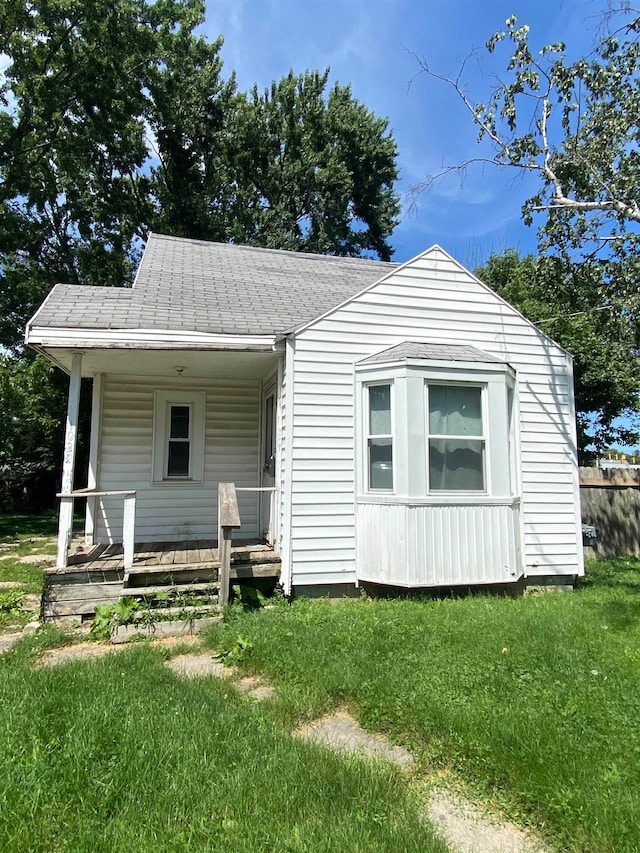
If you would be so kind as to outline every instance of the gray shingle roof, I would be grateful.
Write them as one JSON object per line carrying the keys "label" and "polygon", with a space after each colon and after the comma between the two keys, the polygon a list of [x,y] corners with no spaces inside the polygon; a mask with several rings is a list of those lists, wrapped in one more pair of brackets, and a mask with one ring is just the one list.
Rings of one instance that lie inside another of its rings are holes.
{"label": "gray shingle roof", "polygon": [[365,364],[413,359],[492,363],[504,363],[499,359],[474,347],[466,345],[440,344],[433,344],[407,341],[366,358],[358,363]]}
{"label": "gray shingle roof", "polygon": [[386,275],[398,265],[359,258],[343,258],[208,242],[151,234],[132,289],[61,285],[55,287],[34,319],[33,327],[40,328],[111,329],[157,329],[226,334],[282,334],[315,319]]}

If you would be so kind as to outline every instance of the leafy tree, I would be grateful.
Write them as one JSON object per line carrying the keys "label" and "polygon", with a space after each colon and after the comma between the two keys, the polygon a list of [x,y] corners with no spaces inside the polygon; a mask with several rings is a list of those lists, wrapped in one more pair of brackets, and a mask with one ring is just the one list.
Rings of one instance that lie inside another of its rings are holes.
{"label": "leafy tree", "polygon": [[[263,95],[237,93],[234,75],[222,78],[221,38],[210,42],[196,32],[204,20],[204,0],[36,0],[6,0],[0,8],[0,53],[10,60],[0,76],[0,337],[2,398],[17,417],[0,419],[4,470],[51,470],[51,458],[58,460],[65,399],[50,372],[22,350],[24,325],[56,281],[100,285],[130,284],[143,241],[150,230],[183,236],[340,254],[372,252],[388,259],[391,250],[387,242],[400,208],[392,184],[397,176],[395,144],[384,120],[376,118],[342,86],[326,92],[328,74],[289,75]],[[36,413],[27,430],[20,429],[28,406]],[[40,384],[29,384],[37,372]]]}
{"label": "leafy tree", "polygon": [[633,414],[637,406],[637,390],[640,385],[640,366],[635,356],[635,330],[627,317],[599,304],[598,286],[599,266],[593,263],[571,264],[558,257],[521,256],[514,250],[509,250],[502,255],[492,255],[484,266],[475,270],[476,275],[570,352],[573,356],[579,451],[582,462],[586,462],[595,455],[586,448],[593,445],[598,455],[613,443],[635,444],[637,434],[630,429],[613,425],[618,416]]}
{"label": "leafy tree", "polygon": [[[538,191],[523,206],[524,223],[531,224],[536,214],[541,221],[539,233],[540,261],[520,260],[511,252],[504,259],[492,258],[483,273],[492,285],[502,280],[497,289],[533,319],[579,312],[578,317],[546,323],[542,327],[576,356],[576,384],[581,432],[585,427],[589,410],[595,414],[596,443],[600,448],[608,440],[628,441],[632,436],[612,434],[611,420],[619,413],[637,411],[640,376],[637,365],[640,309],[640,104],[640,19],[629,13],[621,28],[615,29],[621,18],[612,13],[603,20],[607,32],[588,57],[569,60],[565,44],[557,43],[534,50],[529,44],[529,29],[510,16],[505,29],[492,35],[485,46],[490,54],[506,49],[506,77],[479,102],[472,99],[465,83],[466,62],[455,79],[433,72],[424,60],[419,60],[422,70],[450,86],[465,106],[477,128],[482,155],[445,168],[413,190],[418,193],[449,173],[467,169],[479,160],[539,177]],[[508,284],[503,276],[508,269],[516,277]]]}
{"label": "leafy tree", "polygon": [[[86,3],[81,0],[36,1],[27,5],[21,0],[7,0],[0,21],[0,51],[10,58],[0,90],[0,284],[1,344],[10,347],[19,346],[25,322],[55,282],[118,285],[130,282],[137,257],[138,241],[145,236],[157,210],[147,165],[150,152],[149,130],[157,132],[168,123],[160,120],[175,104],[167,103],[165,80],[173,68],[178,76],[184,70],[178,59],[187,48],[204,53],[204,41],[193,36],[193,30],[202,20],[203,8],[199,0],[123,0]],[[197,68],[210,81],[209,68],[203,58]],[[170,175],[173,162],[169,156],[164,175]],[[219,42],[210,49],[217,54]]]}
{"label": "leafy tree", "polygon": [[[49,508],[57,484],[64,422],[60,415],[66,406],[67,388],[66,377],[42,356],[29,353],[20,358],[8,355],[0,355],[0,483],[0,509],[6,509],[15,506],[28,509]],[[79,449],[80,453],[79,476],[87,474],[82,470],[87,449],[81,436]],[[86,398],[89,389],[84,387],[82,395]],[[87,405],[82,408],[86,417]]]}
{"label": "leafy tree", "polygon": [[234,163],[239,194],[234,211],[233,239],[257,245],[351,256],[370,251],[387,261],[393,253],[388,241],[399,214],[398,197],[392,187],[398,175],[396,143],[387,131],[387,121],[376,117],[352,96],[350,88],[336,83],[326,96],[329,70],[296,75],[292,72],[260,94],[256,86],[250,95],[239,103],[231,135],[235,151]]}

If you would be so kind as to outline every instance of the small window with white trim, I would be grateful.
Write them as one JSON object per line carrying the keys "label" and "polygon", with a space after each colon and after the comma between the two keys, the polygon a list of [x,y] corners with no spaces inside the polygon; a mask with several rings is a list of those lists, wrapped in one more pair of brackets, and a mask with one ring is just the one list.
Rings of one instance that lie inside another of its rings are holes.
{"label": "small window with white trim", "polygon": [[430,492],[486,491],[486,441],[483,408],[484,389],[481,385],[447,384],[430,384],[427,387],[428,478]]}
{"label": "small window with white trim", "polygon": [[393,460],[393,447],[392,386],[389,382],[385,384],[374,384],[367,386],[367,455],[368,489],[378,491],[393,491],[394,485]]}
{"label": "small window with white trim", "polygon": [[204,425],[205,391],[155,391],[154,407],[153,483],[183,482],[202,483],[204,468]]}

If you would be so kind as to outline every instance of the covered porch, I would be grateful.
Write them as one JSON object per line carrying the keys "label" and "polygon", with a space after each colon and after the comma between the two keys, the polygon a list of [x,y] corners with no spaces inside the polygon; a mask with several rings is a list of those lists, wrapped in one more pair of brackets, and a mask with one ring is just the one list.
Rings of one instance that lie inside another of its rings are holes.
{"label": "covered porch", "polygon": [[[216,543],[225,541],[221,485],[231,485],[237,518],[227,527],[228,539],[255,546],[268,545],[270,553],[277,555],[279,546],[277,473],[280,463],[279,430],[282,357],[270,347],[259,345],[243,350],[153,345],[144,347],[120,346],[46,347],[47,356],[71,374],[60,499],[60,517],[56,569],[59,574],[76,569],[70,547],[74,505],[80,499],[86,499],[85,540],[93,570],[123,573],[123,581],[145,573],[154,574],[159,566],[211,567],[220,561]],[[80,388],[83,376],[93,380],[87,484],[74,489],[78,435]]]}

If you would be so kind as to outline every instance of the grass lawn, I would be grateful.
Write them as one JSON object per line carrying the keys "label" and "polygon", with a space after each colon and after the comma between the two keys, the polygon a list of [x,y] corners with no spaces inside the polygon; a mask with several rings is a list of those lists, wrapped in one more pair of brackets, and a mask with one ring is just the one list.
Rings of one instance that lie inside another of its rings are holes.
{"label": "grass lawn", "polygon": [[400,771],[358,759],[335,756],[317,746],[293,739],[271,716],[267,707],[251,701],[215,679],[182,682],[163,666],[161,651],[140,645],[98,660],[78,662],[51,669],[32,669],[30,659],[37,647],[60,641],[54,631],[32,636],[0,658],[0,849],[6,853],[73,851],[147,853],[151,851],[289,851],[297,853],[348,851],[414,851],[418,853],[444,853],[445,847],[432,837]]}
{"label": "grass lawn", "polygon": [[[65,638],[51,628],[28,636],[0,659],[0,851],[34,851],[226,851],[444,851],[422,816],[431,783],[463,787],[521,823],[537,826],[552,848],[585,853],[640,851],[640,561],[590,562],[588,577],[575,594],[541,594],[509,599],[480,595],[457,599],[359,600],[338,602],[300,600],[249,613],[231,607],[228,621],[211,629],[204,640],[246,671],[263,673],[278,689],[277,698],[257,704],[214,678],[184,683],[163,666],[163,652],[140,644],[106,658],[78,662],[52,669],[33,669],[36,652]],[[411,778],[392,768],[334,754],[288,735],[295,724],[346,705],[364,725],[408,746],[419,761]],[[43,571],[12,559],[0,559],[0,579],[24,583],[22,590],[37,590]],[[21,537],[20,552],[42,547],[35,530]]]}
{"label": "grass lawn", "polygon": [[291,607],[245,614],[211,630],[207,641],[241,662],[246,670],[264,673],[279,687],[282,698],[277,711],[285,724],[304,715],[310,717],[341,704],[349,706],[368,728],[385,731],[419,755],[424,773],[466,782],[475,792],[501,805],[513,819],[537,825],[557,847],[575,851],[639,851],[640,843],[640,562],[628,560],[590,563],[588,580],[574,594],[540,594],[511,599],[480,595],[461,599],[348,601],[335,605],[322,601],[297,600]]}
{"label": "grass lawn", "polygon": [[57,535],[58,516],[56,511],[52,510],[38,514],[26,514],[4,513],[0,514],[0,542],[10,542],[37,537],[49,537]]}
{"label": "grass lawn", "polygon": [[[44,575],[42,567],[27,562],[23,563],[20,558],[30,554],[39,554],[54,555],[56,551],[55,538],[57,519],[54,512],[37,515],[0,514],[0,544],[4,545],[0,550],[0,592],[0,630],[7,630],[19,628],[34,618],[34,613],[24,608],[25,596],[42,594]],[[16,585],[15,589],[4,587],[8,582]]]}

